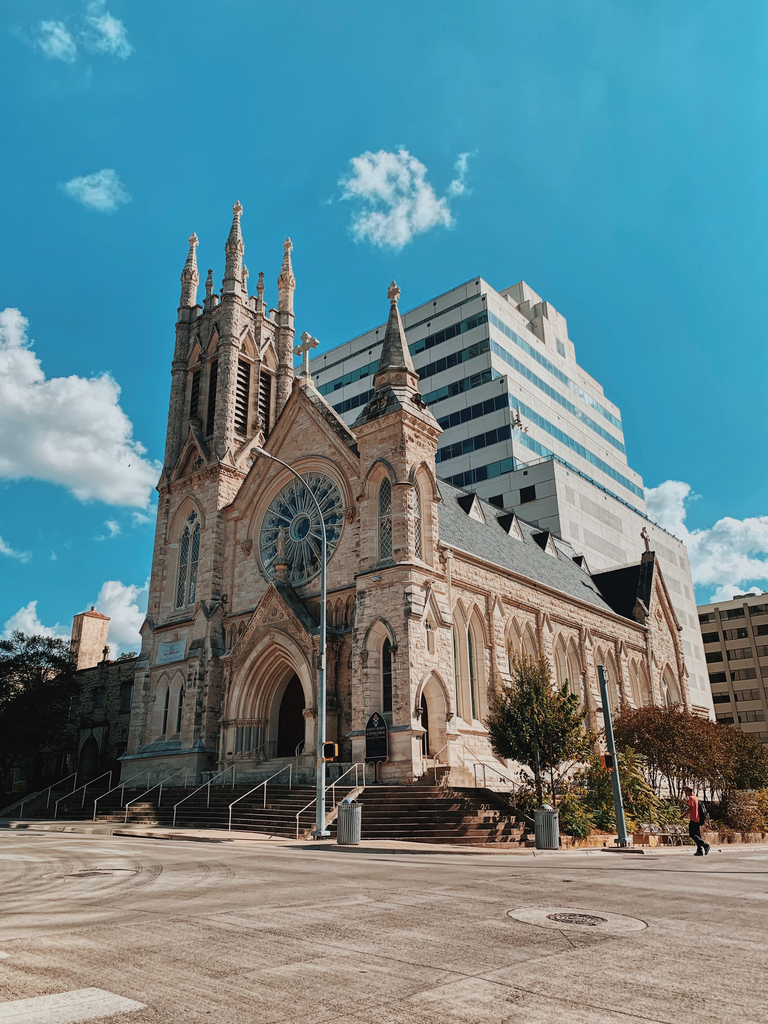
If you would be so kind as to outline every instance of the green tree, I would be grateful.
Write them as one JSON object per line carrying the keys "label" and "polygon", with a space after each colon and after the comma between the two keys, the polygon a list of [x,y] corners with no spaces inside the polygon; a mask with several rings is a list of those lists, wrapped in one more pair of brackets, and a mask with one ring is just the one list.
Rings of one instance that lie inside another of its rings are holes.
{"label": "green tree", "polygon": [[4,776],[18,758],[45,747],[54,741],[64,728],[67,718],[70,699],[80,690],[75,677],[75,666],[66,641],[42,636],[28,636],[16,630],[9,639],[0,640],[0,769]]}
{"label": "green tree", "polygon": [[567,681],[560,689],[552,685],[550,665],[544,656],[535,660],[512,652],[512,686],[490,696],[489,713],[485,723],[493,750],[499,757],[518,761],[532,771],[539,805],[543,802],[542,775],[548,775],[551,798],[556,806],[558,784],[565,772],[576,763],[589,756],[595,739],[585,727],[586,711],[576,696],[570,693]]}

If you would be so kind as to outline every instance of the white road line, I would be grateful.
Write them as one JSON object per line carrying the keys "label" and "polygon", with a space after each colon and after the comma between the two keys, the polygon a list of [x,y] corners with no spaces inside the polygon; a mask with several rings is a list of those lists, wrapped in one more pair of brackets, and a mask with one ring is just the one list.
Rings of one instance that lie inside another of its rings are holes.
{"label": "white road line", "polygon": [[145,1004],[113,994],[97,988],[87,988],[68,992],[6,1002],[0,1002],[0,1023],[5,1024],[71,1024],[144,1008]]}

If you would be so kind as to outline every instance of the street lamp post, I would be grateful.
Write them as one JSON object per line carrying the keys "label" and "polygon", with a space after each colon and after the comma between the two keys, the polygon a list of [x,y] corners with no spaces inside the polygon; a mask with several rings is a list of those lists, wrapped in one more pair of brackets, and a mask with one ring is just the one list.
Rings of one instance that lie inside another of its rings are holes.
{"label": "street lamp post", "polygon": [[601,663],[597,668],[598,678],[602,702],[607,746],[613,761],[613,768],[611,775],[615,814],[617,827],[617,846],[622,847],[629,846],[626,830],[618,762],[612,725],[610,705],[608,697],[608,676],[605,668]]}
{"label": "street lamp post", "polygon": [[253,451],[280,464],[297,478],[303,484],[315,505],[318,512],[322,532],[321,539],[321,588],[320,611],[320,647],[318,663],[317,693],[316,782],[316,817],[315,828],[312,834],[316,839],[328,837],[330,833],[325,827],[325,762],[323,757],[326,734],[326,578],[327,544],[326,529],[321,507],[307,481],[293,467],[262,448],[254,447]]}

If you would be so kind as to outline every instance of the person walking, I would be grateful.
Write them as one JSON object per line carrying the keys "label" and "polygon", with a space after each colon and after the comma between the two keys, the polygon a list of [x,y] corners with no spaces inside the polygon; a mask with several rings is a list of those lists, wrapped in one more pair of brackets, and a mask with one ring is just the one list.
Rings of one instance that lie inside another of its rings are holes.
{"label": "person walking", "polygon": [[684,791],[687,798],[687,813],[689,821],[689,835],[694,841],[696,845],[696,851],[694,856],[706,856],[710,851],[710,846],[701,838],[701,825],[705,823],[707,815],[706,806],[694,794],[692,788],[685,786]]}

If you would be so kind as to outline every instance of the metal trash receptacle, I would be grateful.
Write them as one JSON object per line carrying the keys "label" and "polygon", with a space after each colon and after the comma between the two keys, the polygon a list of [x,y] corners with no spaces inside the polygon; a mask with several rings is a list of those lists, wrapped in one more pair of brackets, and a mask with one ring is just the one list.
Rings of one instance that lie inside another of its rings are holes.
{"label": "metal trash receptacle", "polygon": [[559,828],[559,811],[546,804],[534,810],[535,840],[536,849],[549,850],[558,850],[560,845]]}
{"label": "metal trash receptacle", "polygon": [[360,843],[361,837],[361,827],[362,807],[360,803],[351,798],[347,798],[339,804],[337,823],[337,844],[344,845],[356,845]]}

